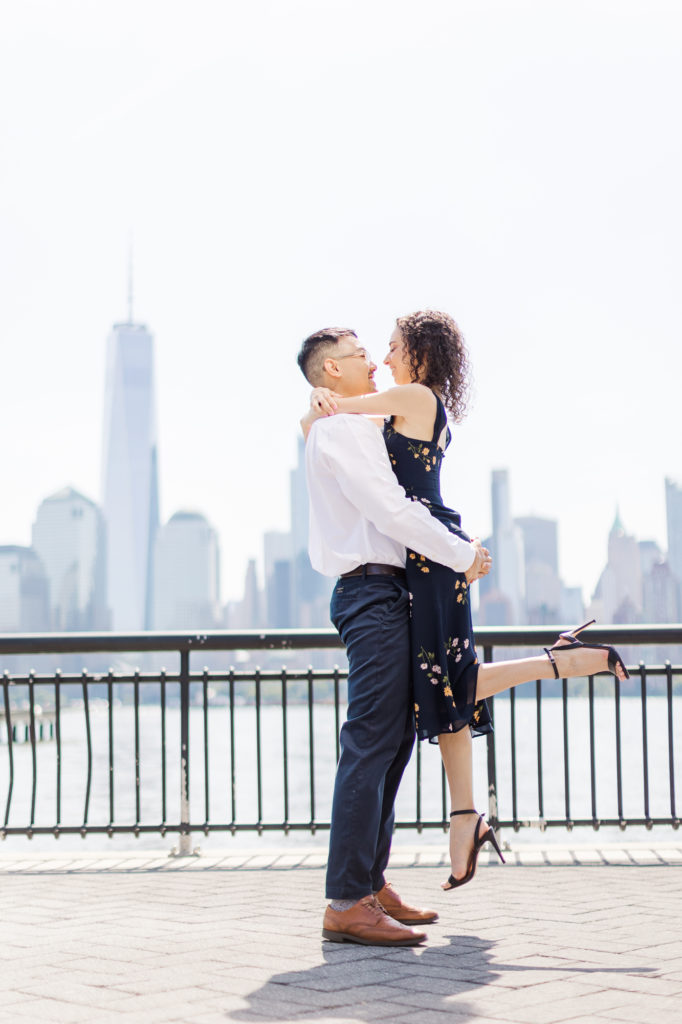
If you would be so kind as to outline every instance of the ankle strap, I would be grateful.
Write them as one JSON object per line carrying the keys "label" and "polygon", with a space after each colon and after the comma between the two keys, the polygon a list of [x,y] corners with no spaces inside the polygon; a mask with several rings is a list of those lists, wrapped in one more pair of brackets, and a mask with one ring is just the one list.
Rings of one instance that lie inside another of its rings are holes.
{"label": "ankle strap", "polygon": [[[547,655],[554,672],[555,678],[559,679],[560,677],[556,662],[552,652],[556,648],[549,649],[544,647],[543,649]],[[572,645],[562,645],[566,647],[570,647]],[[561,647],[558,647],[557,650],[561,650]]]}
{"label": "ankle strap", "polygon": [[467,810],[455,810],[450,813],[450,818],[457,815],[468,814],[476,814],[480,813],[473,809],[469,809]]}

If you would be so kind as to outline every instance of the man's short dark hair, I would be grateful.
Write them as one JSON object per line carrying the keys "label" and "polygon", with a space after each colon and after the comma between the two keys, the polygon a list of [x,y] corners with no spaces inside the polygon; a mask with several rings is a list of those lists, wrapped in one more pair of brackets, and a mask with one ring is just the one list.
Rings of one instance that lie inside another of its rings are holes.
{"label": "man's short dark hair", "polygon": [[322,371],[324,362],[332,353],[335,346],[342,338],[350,336],[358,339],[354,330],[345,328],[327,328],[318,331],[306,338],[303,343],[297,358],[299,367],[310,384],[317,386],[322,382]]}

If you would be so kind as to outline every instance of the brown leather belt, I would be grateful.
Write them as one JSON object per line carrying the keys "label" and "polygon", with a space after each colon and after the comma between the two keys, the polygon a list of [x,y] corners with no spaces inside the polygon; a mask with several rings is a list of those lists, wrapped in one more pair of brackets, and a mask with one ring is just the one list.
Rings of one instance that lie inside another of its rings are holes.
{"label": "brown leather belt", "polygon": [[378,563],[367,563],[340,575],[342,579],[351,577],[380,575],[393,576],[403,578],[406,576],[404,568],[388,564]]}

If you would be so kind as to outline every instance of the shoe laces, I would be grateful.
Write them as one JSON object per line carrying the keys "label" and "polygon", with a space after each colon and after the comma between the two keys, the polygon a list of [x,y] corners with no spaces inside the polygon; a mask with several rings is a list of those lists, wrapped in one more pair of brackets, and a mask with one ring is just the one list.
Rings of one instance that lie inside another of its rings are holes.
{"label": "shoe laces", "polygon": [[374,895],[370,895],[361,900],[362,905],[376,914],[377,918],[383,915],[388,916],[380,901]]}

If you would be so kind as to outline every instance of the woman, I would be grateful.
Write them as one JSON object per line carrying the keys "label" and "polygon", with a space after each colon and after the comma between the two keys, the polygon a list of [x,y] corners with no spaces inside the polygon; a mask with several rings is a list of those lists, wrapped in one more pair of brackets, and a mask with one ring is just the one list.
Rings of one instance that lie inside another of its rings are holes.
{"label": "woman", "polygon": [[[485,698],[526,681],[592,674],[608,668],[623,679],[628,673],[614,649],[584,645],[575,638],[580,629],[561,635],[557,645],[536,658],[479,665],[475,649],[466,575],[432,562],[413,550],[407,553],[406,571],[412,599],[411,638],[416,729],[419,738],[439,743],[452,803],[450,838],[451,875],[442,888],[454,888],[472,879],[480,847],[489,840],[502,858],[494,833],[473,808],[472,736],[491,732],[491,721]],[[389,418],[383,424],[384,437],[395,474],[410,498],[420,501],[453,532],[469,540],[461,528],[460,515],[444,505],[440,494],[439,477],[443,454],[451,438],[447,415],[457,422],[464,414],[467,390],[467,352],[460,332],[452,317],[437,311],[422,311],[397,319],[385,361],[397,386],[385,392],[345,399],[324,388],[314,389],[311,401],[312,416],[339,413],[366,413]]]}

